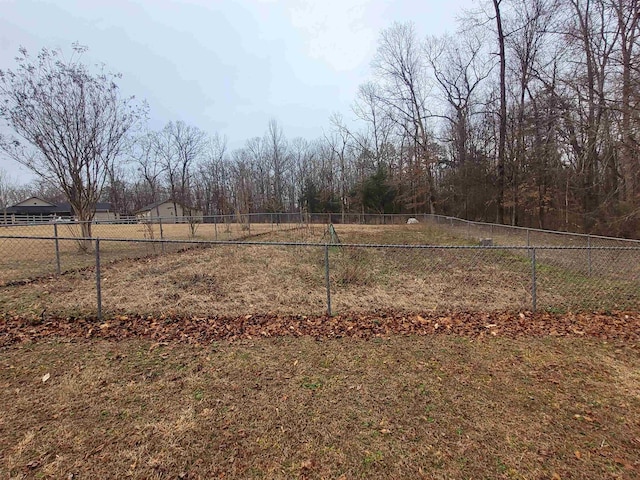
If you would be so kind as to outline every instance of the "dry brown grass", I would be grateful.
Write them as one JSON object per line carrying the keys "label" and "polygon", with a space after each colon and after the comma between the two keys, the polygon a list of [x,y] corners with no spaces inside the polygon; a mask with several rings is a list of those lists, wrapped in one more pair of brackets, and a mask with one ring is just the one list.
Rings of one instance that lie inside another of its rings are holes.
{"label": "dry brown grass", "polygon": [[[134,261],[123,261],[102,268],[102,289],[103,311],[106,315],[124,313],[179,316],[238,315],[250,313],[317,314],[326,311],[326,298],[323,249],[316,247],[217,246]],[[330,254],[333,312],[368,311],[378,309],[431,310],[438,311],[455,308],[477,310],[503,310],[519,306],[526,309],[528,296],[526,271],[511,271],[481,261],[468,253],[445,251],[360,250],[332,246]],[[0,291],[0,306],[4,312],[35,316],[46,310],[47,315],[78,316],[95,314],[96,303],[94,272],[90,270],[26,285],[5,288]]]}
{"label": "dry brown grass", "polygon": [[471,245],[476,243],[456,234],[461,232],[451,232],[446,229],[431,224],[367,225],[344,224],[334,226],[342,243],[371,244],[415,244],[438,245]]}
{"label": "dry brown grass", "polygon": [[[162,227],[163,233],[162,238],[184,240],[192,239],[223,240],[233,239],[243,235],[256,234],[272,231],[272,224],[252,224],[248,227],[237,223],[221,223],[217,224],[209,223],[196,224],[195,236],[191,236],[190,225],[186,223],[164,223]],[[160,225],[154,224],[132,223],[134,224],[97,224],[92,227],[92,237],[130,239],[161,238]],[[52,223],[45,225],[26,225],[4,226],[0,227],[0,236],[15,236],[54,237],[54,227]],[[78,238],[81,234],[79,225],[68,223],[58,223],[58,236]],[[282,224],[278,228],[283,229],[292,227],[294,225]]]}
{"label": "dry brown grass", "polygon": [[[100,224],[93,226],[92,235],[102,240],[102,254],[104,262],[124,258],[137,258],[163,252],[174,252],[184,248],[184,245],[172,244],[165,245],[129,242],[109,242],[109,239],[135,239],[158,240],[162,238],[169,240],[225,241],[280,232],[290,232],[289,235],[295,236],[292,232],[300,230],[297,225],[289,224],[272,225],[268,224],[252,224],[248,229],[239,224],[229,223],[225,224],[199,224],[193,237],[188,224],[163,224],[163,233],[161,238],[159,225],[132,224],[114,225],[106,225]],[[53,225],[35,225],[31,226],[3,226],[0,230],[0,237],[37,237],[33,239],[17,238],[0,238],[0,284],[48,275],[53,275],[56,271],[56,253],[54,240],[37,240],[38,237],[54,237]],[[82,251],[77,240],[81,235],[79,225],[62,223],[58,225],[59,246],[61,270],[66,271],[89,267],[95,265],[95,255],[93,251]]]}
{"label": "dry brown grass", "polygon": [[0,371],[0,478],[19,478],[407,478],[444,479],[472,478],[547,479],[639,478],[640,466],[640,356],[637,348],[575,338],[471,339],[444,336],[396,337],[366,341],[350,339],[315,341],[309,338],[282,338],[200,347],[152,344],[136,340],[25,344],[1,350]]}
{"label": "dry brown grass", "polygon": [[[118,258],[125,244],[101,241],[103,310],[107,315],[125,313],[159,315],[201,316],[220,315],[237,316],[250,313],[321,314],[326,308],[323,247],[234,246],[220,245],[109,263]],[[366,312],[391,309],[413,311],[469,310],[473,311],[524,310],[531,308],[531,265],[526,251],[375,248],[331,247],[330,254],[333,312]],[[540,254],[538,269],[538,308],[589,310],[632,310],[640,308],[640,300],[637,279],[589,277],[583,272],[559,267]],[[89,269],[25,285],[0,288],[0,307],[5,313],[32,316],[48,315],[77,316],[94,315],[96,310],[94,270]],[[464,242],[429,226],[341,226],[338,230],[342,242],[434,244]],[[322,242],[324,227],[270,231],[251,240]],[[94,265],[93,255],[87,255],[87,265]],[[584,252],[567,252],[567,258]]]}
{"label": "dry brown grass", "polygon": [[[446,222],[442,223],[427,223],[429,227],[436,231],[440,231],[442,236],[463,239],[476,245],[481,238],[491,238],[496,246],[575,247],[583,250],[568,250],[537,248],[538,261],[588,276],[590,275],[622,280],[633,279],[640,282],[640,243],[623,239],[590,237],[559,233],[539,232],[530,232],[528,243],[526,229],[516,229],[506,226],[474,226],[469,229],[463,224],[454,223],[452,226]],[[602,250],[599,248],[634,248],[636,251]],[[589,246],[591,251],[585,250]]]}

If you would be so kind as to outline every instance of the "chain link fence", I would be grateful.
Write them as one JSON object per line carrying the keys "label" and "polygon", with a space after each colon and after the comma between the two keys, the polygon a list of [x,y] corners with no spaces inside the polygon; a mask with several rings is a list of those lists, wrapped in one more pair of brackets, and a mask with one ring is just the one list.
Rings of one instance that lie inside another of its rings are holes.
{"label": "chain link fence", "polygon": [[[183,217],[180,222],[173,218],[162,218],[122,222],[107,221],[91,222],[91,238],[83,237],[83,223],[72,221],[17,223],[0,225],[0,286],[46,276],[59,274],[93,266],[94,238],[131,240],[120,243],[103,254],[103,260],[107,262],[125,259],[137,259],[157,254],[177,252],[188,247],[170,240],[219,241],[231,241],[252,238],[257,239],[265,235],[278,236],[287,240],[306,241],[309,231],[322,230],[322,226],[300,223],[300,217],[268,214],[259,214],[241,217],[227,215],[193,218]],[[138,242],[134,240],[158,240],[158,242]]]}
{"label": "chain link fence", "polygon": [[640,247],[640,240],[628,239],[595,235],[546,230],[524,227],[469,221],[453,217],[437,215],[423,215],[421,219],[426,222],[447,230],[456,235],[472,239],[491,239],[494,245],[523,246],[553,246],[594,247]]}
{"label": "chain link fence", "polygon": [[[308,314],[385,311],[495,311],[500,310],[595,311],[640,309],[640,244],[633,241],[509,228],[466,222],[448,217],[422,216],[419,225],[406,225],[409,216],[360,216],[369,223],[337,224],[331,232],[325,224],[329,219],[261,213],[239,221],[237,216],[210,217],[196,225],[163,221],[123,224],[93,223],[92,238],[82,238],[80,225],[70,222],[34,225],[14,225],[0,230],[0,303],[4,311],[20,314],[93,315],[141,314],[186,316],[237,315],[252,313]],[[478,240],[492,238],[486,246],[478,246]]]}
{"label": "chain link fence", "polygon": [[[165,317],[226,315],[237,316],[252,313],[308,314],[386,311],[487,311],[520,310],[575,311],[638,310],[640,303],[639,248],[627,247],[508,247],[337,244],[229,241],[193,241],[96,239],[84,265],[60,277],[51,276],[23,285],[6,286],[0,293],[4,311],[19,312],[28,298],[28,311],[65,316],[103,316],[135,314]],[[115,261],[123,247],[134,243],[140,251],[157,253],[139,258]],[[44,238],[31,240],[49,248],[55,239]],[[159,255],[163,248],[167,251],[182,253]]]}

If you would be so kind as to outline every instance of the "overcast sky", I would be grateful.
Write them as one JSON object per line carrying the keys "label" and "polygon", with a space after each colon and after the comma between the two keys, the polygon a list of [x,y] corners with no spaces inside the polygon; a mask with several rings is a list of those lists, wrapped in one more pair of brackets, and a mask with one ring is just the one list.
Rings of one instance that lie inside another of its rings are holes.
{"label": "overcast sky", "polygon": [[[375,52],[379,32],[394,22],[413,21],[420,35],[438,35],[457,30],[456,19],[465,8],[472,8],[477,0],[192,0],[187,1],[141,0],[130,2],[119,0],[0,0],[0,68],[12,68],[19,45],[34,53],[42,47],[61,48],[67,52],[75,41],[91,48],[85,59],[87,63],[104,62],[111,70],[122,73],[121,88],[126,93],[147,101],[150,108],[150,127],[158,129],[170,120],[182,120],[206,131],[227,135],[231,149],[239,147],[250,137],[263,135],[270,117],[279,120],[287,137],[316,138],[328,127],[328,118],[334,112],[341,112],[347,119],[353,116],[350,110],[358,85],[370,79],[370,62]],[[0,159],[0,168],[23,181],[29,177],[24,168],[7,159]]]}

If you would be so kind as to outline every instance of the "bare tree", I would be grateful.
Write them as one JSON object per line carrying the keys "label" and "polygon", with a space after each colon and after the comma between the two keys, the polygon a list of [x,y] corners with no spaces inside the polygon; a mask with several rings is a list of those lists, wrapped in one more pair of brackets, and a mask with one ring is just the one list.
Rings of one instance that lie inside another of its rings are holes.
{"label": "bare tree", "polygon": [[375,163],[374,170],[378,169],[380,165],[389,163],[389,153],[388,148],[391,135],[393,131],[393,121],[385,111],[384,106],[380,100],[381,95],[380,86],[373,82],[368,82],[359,86],[357,97],[353,107],[354,112],[358,118],[366,122],[368,128],[364,134],[354,134],[353,137],[363,148],[366,143],[371,144]]}
{"label": "bare tree", "polygon": [[2,215],[0,219],[3,223],[7,223],[6,208],[19,200],[22,189],[18,186],[17,180],[11,177],[4,169],[0,169],[0,210],[2,210]]}
{"label": "bare tree", "polygon": [[432,155],[431,145],[433,141],[426,121],[432,116],[428,106],[429,80],[426,74],[426,63],[412,24],[396,24],[381,33],[377,51],[373,63],[374,70],[382,83],[381,101],[385,104],[386,110],[397,126],[414,142],[410,151],[415,158],[417,168],[414,174],[421,170],[425,180],[425,203],[431,213],[435,213],[436,197],[434,170],[437,160]]}
{"label": "bare tree", "polygon": [[317,174],[314,163],[316,155],[312,144],[306,140],[300,137],[296,137],[291,142],[290,150],[292,161],[292,167],[291,202],[291,211],[298,211],[301,213],[312,213],[309,208],[308,199],[304,200],[305,187],[309,182],[313,182],[313,176]]}
{"label": "bare tree", "polygon": [[638,93],[640,85],[640,72],[638,68],[640,33],[640,0],[609,0],[608,4],[615,13],[620,36],[618,60],[621,68],[621,93],[619,103],[619,109],[621,113],[620,131],[621,137],[621,154],[624,189],[624,199],[630,201],[635,206],[640,207],[640,171],[639,167],[640,149],[640,144],[637,137],[637,133],[640,122],[637,114],[640,97]]}
{"label": "bare tree", "polygon": [[233,187],[234,196],[233,201],[237,221],[242,224],[242,228],[248,230],[250,226],[249,214],[252,208],[252,198],[255,187],[252,183],[251,160],[251,153],[244,149],[239,149],[232,152],[233,160],[233,164],[231,168],[231,180]]}
{"label": "bare tree", "polygon": [[270,211],[275,211],[273,192],[273,187],[271,175],[271,163],[268,152],[268,142],[265,138],[259,137],[252,137],[245,142],[244,153],[243,157],[245,164],[245,171],[252,171],[253,173],[256,191],[254,192],[253,207],[261,210]]}
{"label": "bare tree", "polygon": [[[158,196],[162,188],[161,178],[164,173],[164,168],[156,153],[156,140],[155,133],[148,132],[137,138],[131,153],[137,173],[141,178],[142,188],[137,203],[137,207],[140,208],[147,204],[151,204],[155,203],[159,200]],[[159,210],[155,210],[158,217],[159,215]]]}
{"label": "bare tree", "polygon": [[205,215],[222,214],[226,212],[230,201],[230,196],[228,191],[229,185],[229,171],[227,153],[227,139],[217,134],[211,136],[206,144],[203,155],[204,160],[198,167],[198,178],[194,181],[196,193],[196,205],[203,211]]}
{"label": "bare tree", "polygon": [[[126,137],[142,116],[142,109],[134,105],[132,98],[123,98],[116,83],[119,77],[102,69],[93,75],[80,60],[87,48],[75,44],[72,57],[65,59],[59,50],[42,49],[36,59],[32,59],[24,48],[20,48],[16,70],[0,70],[0,115],[14,131],[16,136],[0,138],[0,149],[13,159],[26,166],[39,176],[62,189],[82,226],[82,238],[91,238],[91,224],[109,169],[121,153]],[[84,241],[80,246],[86,250],[90,244]]]}
{"label": "bare tree", "polygon": [[168,184],[176,215],[178,211],[177,204],[181,205],[184,215],[191,218],[194,200],[191,189],[193,167],[196,161],[203,153],[206,143],[206,136],[204,132],[196,127],[188,125],[181,121],[168,123],[160,132],[156,132],[153,136],[154,151],[163,168]]}
{"label": "bare tree", "polygon": [[[617,170],[612,139],[612,124],[609,91],[612,72],[612,58],[619,36],[615,15],[602,0],[570,0],[564,26],[568,49],[572,55],[572,61],[564,81],[571,99],[566,102],[564,121],[565,135],[575,172],[574,186],[579,198],[583,228],[587,231],[593,230],[602,207],[607,203],[608,192],[617,192]],[[613,184],[607,189],[602,188],[607,176]]]}
{"label": "bare tree", "polygon": [[332,150],[338,161],[338,175],[341,218],[341,222],[345,223],[345,214],[349,207],[348,189],[349,163],[349,156],[351,135],[340,114],[334,113],[330,118],[333,128],[330,136],[325,135],[326,143]]}
{"label": "bare tree", "polygon": [[[527,143],[531,143],[528,132],[530,123],[535,124],[535,119],[527,114],[528,105],[535,102],[536,75],[541,64],[546,32],[548,31],[553,9],[551,0],[511,0],[511,15],[507,16],[506,22],[509,26],[510,33],[506,39],[506,46],[511,61],[507,64],[512,77],[509,88],[512,99],[510,129],[508,134],[509,146],[508,178],[510,182],[511,198],[509,202],[511,210],[511,225],[519,224],[519,211],[523,182],[538,183],[538,202],[542,201],[539,195],[542,189],[541,177],[547,176],[537,167],[550,158],[547,154],[542,158],[533,158],[530,154],[535,150]],[[536,173],[525,179],[525,171],[532,171]]]}
{"label": "bare tree", "polygon": [[289,164],[288,143],[281,127],[275,119],[271,119],[268,124],[268,129],[264,141],[265,147],[270,163],[270,167],[273,178],[273,206],[275,211],[282,211],[284,204],[284,195],[286,179],[289,168]]}
{"label": "bare tree", "polygon": [[444,118],[452,124],[454,132],[454,149],[456,153],[456,161],[460,166],[465,165],[469,148],[468,141],[469,118],[473,111],[473,96],[482,82],[489,76],[492,66],[482,54],[482,37],[474,33],[460,33],[455,39],[447,35],[439,38],[432,38],[425,44],[426,56],[432,74],[449,108],[453,110],[453,116],[445,113]]}
{"label": "bare tree", "polygon": [[477,114],[479,109],[478,92],[482,83],[490,74],[493,64],[482,50],[483,40],[482,35],[478,31],[462,32],[454,38],[447,35],[437,38],[432,36],[425,44],[425,55],[430,68],[430,73],[436,81],[438,95],[434,103],[443,98],[445,104],[440,115],[448,125],[444,127],[447,136],[446,140],[451,146],[450,174],[451,180],[455,184],[454,191],[450,192],[453,202],[460,205],[461,211],[468,218],[471,203],[477,203],[472,184],[483,180],[470,173],[477,171],[469,163],[471,152],[470,132],[472,115]]}

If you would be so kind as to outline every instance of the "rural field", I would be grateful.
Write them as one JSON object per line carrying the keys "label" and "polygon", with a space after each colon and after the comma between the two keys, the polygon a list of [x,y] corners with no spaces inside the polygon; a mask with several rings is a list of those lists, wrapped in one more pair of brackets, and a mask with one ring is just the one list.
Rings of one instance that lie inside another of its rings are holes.
{"label": "rural field", "polygon": [[[4,286],[0,287],[0,478],[376,478],[633,479],[640,475],[640,330],[637,250],[604,250],[537,250],[538,313],[531,313],[531,258],[528,249],[477,249],[477,240],[435,225],[336,225],[339,244],[328,247],[332,317],[326,315],[325,241],[331,240],[324,226],[251,225],[251,231],[230,227],[229,237],[249,241],[250,245],[204,244],[127,243],[123,238],[156,238],[143,225],[105,226],[100,233],[102,319],[96,319],[95,251],[81,253],[72,239],[61,248],[62,275],[55,275],[54,240],[32,240],[28,250],[21,238],[1,239]],[[163,237],[190,240],[188,225],[168,225]],[[215,240],[212,224],[201,225],[194,240]],[[258,242],[307,242],[319,245],[262,245]],[[409,250],[409,244],[431,247]],[[38,259],[47,269],[33,268]]]}

